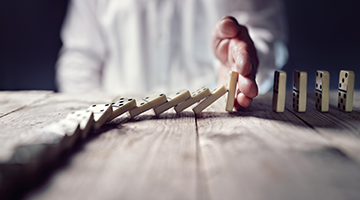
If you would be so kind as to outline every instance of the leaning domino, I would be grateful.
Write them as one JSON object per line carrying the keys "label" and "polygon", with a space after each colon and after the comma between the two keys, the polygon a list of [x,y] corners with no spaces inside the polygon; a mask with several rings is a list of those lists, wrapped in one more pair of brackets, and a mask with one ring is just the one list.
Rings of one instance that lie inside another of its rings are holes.
{"label": "leaning domino", "polygon": [[112,121],[111,120],[136,107],[136,100],[132,98],[127,98],[121,97],[118,102],[114,102],[111,104],[113,111],[111,115],[108,119],[108,121]]}
{"label": "leaning domino", "polygon": [[162,93],[156,93],[146,97],[139,102],[137,107],[136,107],[129,111],[131,117],[137,116],[138,115],[149,110],[158,106],[159,106],[167,101],[166,95]]}
{"label": "leaning domino", "polygon": [[275,112],[284,112],[285,106],[286,87],[286,82],[287,76],[286,72],[280,70],[276,70],[274,73],[274,81],[273,92],[272,107]]}
{"label": "leaning domino", "polygon": [[181,103],[174,108],[177,113],[179,113],[183,111],[184,110],[197,102],[198,102],[211,94],[210,90],[206,87],[205,86],[201,88],[192,93],[192,97],[187,100]]}
{"label": "leaning domino", "polygon": [[94,122],[94,117],[93,112],[92,112],[89,110],[81,110],[79,111],[74,111],[68,114],[66,118],[67,119],[73,120],[79,123],[80,124],[80,128],[82,132],[81,134],[81,138],[84,139],[86,138],[89,132],[93,126]]}
{"label": "leaning domino", "polygon": [[113,111],[112,108],[113,107],[109,105],[111,104],[95,104],[91,106],[86,110],[92,111],[94,115],[94,121],[95,121],[94,125],[94,129],[99,129],[107,120],[111,115]]}
{"label": "leaning domino", "polygon": [[329,108],[329,87],[330,75],[328,71],[318,70],[317,69],[316,76],[316,82],[315,86],[316,92],[316,100],[315,105],[316,109],[322,112],[328,112]]}
{"label": "leaning domino", "polygon": [[227,90],[225,86],[222,85],[217,87],[212,91],[212,94],[202,101],[197,105],[193,108],[194,113],[197,114],[198,114],[213,103],[214,102],[222,96],[227,92]]}
{"label": "leaning domino", "polygon": [[354,87],[355,78],[355,74],[353,71],[349,71],[341,70],[339,76],[339,84],[338,103],[338,108],[343,111],[347,112],[351,112],[353,108]]}
{"label": "leaning domino", "polygon": [[180,90],[175,93],[171,94],[168,96],[167,97],[167,102],[155,108],[154,109],[155,114],[158,115],[159,115],[172,107],[173,107],[186,100],[190,98],[191,96],[189,91],[185,89],[181,89],[183,90]]}
{"label": "leaning domino", "polygon": [[226,105],[225,110],[229,112],[231,112],[233,110],[235,97],[236,89],[237,84],[238,80],[239,73],[234,71],[230,71],[229,75],[228,90]]}

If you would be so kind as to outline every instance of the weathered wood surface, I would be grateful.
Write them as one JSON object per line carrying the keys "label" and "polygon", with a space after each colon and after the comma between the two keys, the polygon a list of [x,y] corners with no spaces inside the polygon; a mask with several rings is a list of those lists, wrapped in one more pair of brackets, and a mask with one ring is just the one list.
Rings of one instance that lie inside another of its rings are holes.
{"label": "weathered wood surface", "polygon": [[[344,113],[336,110],[333,98],[329,113],[320,113],[312,108],[314,99],[309,93],[308,98],[308,109],[306,113],[297,113],[292,110],[291,104],[287,104],[287,108],[284,113],[276,113],[271,110],[271,94],[265,94],[255,99],[251,107],[238,112],[228,113],[224,111],[225,102],[222,98],[196,117],[189,109],[178,117],[172,110],[156,118],[151,111],[131,119],[127,116],[122,116],[105,125],[80,145],[64,165],[57,169],[45,183],[31,190],[25,199],[360,199],[360,158],[359,122],[360,98],[356,94],[354,113]],[[95,94],[52,94],[39,92],[39,96],[32,97],[34,102],[24,105],[20,99],[24,92],[15,92],[13,101],[5,101],[3,97],[4,93],[0,93],[0,101],[5,102],[0,107],[0,113],[7,113],[0,116],[0,159],[8,156],[15,145],[25,142],[41,127],[63,118],[73,110],[85,109],[94,103],[104,103],[117,99],[119,95]],[[16,106],[5,103],[19,101]],[[291,98],[286,102],[292,102]]]}

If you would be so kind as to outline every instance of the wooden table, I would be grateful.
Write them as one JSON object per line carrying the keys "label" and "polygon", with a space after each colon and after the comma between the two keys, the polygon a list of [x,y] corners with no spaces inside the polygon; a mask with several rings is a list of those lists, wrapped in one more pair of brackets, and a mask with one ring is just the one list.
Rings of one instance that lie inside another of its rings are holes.
{"label": "wooden table", "polygon": [[[222,98],[196,117],[189,109],[178,117],[172,110],[156,118],[150,111],[133,119],[123,116],[105,125],[77,147],[64,164],[56,169],[44,183],[32,189],[25,195],[25,199],[188,199],[282,199],[286,200],[323,199],[360,199],[360,93],[356,91],[353,112],[345,113],[337,110],[337,93],[332,91],[330,111],[322,114],[314,109],[315,94],[308,94],[307,113],[297,113],[292,110],[292,98],[288,95],[285,113],[276,113],[271,110],[271,94],[261,95],[255,99],[250,107],[239,112],[228,113],[224,111],[225,103]],[[118,99],[120,95],[100,94],[59,94],[43,91],[25,91],[23,92],[0,92],[0,158],[5,159],[10,155],[14,147],[31,139],[35,132],[46,125],[64,118],[71,111],[88,108],[92,103],[104,103]]]}

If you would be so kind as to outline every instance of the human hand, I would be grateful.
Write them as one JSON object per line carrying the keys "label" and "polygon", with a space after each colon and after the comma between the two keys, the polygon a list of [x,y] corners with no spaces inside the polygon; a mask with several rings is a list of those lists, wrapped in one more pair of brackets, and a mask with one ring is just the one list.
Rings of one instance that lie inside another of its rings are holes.
{"label": "human hand", "polygon": [[235,109],[239,109],[241,107],[248,107],[251,103],[253,98],[258,95],[258,87],[255,81],[255,78],[259,63],[256,50],[254,44],[249,35],[247,28],[244,26],[239,24],[235,18],[230,16],[225,16],[218,22],[213,31],[211,41],[213,51],[215,55],[221,63],[219,70],[218,78],[220,83],[226,84],[228,79],[228,74],[230,70],[239,72],[238,83],[238,89],[234,104]]}

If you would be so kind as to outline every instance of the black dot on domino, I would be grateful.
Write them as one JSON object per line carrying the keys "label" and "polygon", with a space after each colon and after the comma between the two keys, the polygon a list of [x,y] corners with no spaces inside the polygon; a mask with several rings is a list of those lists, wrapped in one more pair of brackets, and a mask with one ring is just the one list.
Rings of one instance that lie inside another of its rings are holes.
{"label": "black dot on domino", "polygon": [[92,105],[92,107],[96,107],[96,105]]}
{"label": "black dot on domino", "polygon": [[340,102],[343,103],[343,99],[342,97]]}
{"label": "black dot on domino", "polygon": [[320,78],[322,78],[322,73],[320,73]]}
{"label": "black dot on domino", "polygon": [[119,100],[124,100],[124,98],[120,98]]}
{"label": "black dot on domino", "polygon": [[316,93],[316,98],[318,95],[318,93]]}
{"label": "black dot on domino", "polygon": [[180,94],[180,92],[177,92],[176,95]]}
{"label": "black dot on domino", "polygon": [[318,87],[318,83],[316,83],[315,87],[316,85],[316,89]]}
{"label": "black dot on domino", "polygon": [[163,96],[165,94],[161,94],[158,96]]}
{"label": "black dot on domino", "polygon": [[322,89],[322,85],[320,85],[320,89]]}
{"label": "black dot on domino", "polygon": [[319,106],[320,111],[321,110],[321,106]]}
{"label": "black dot on domino", "polygon": [[150,97],[145,97],[145,99],[148,99]]}
{"label": "black dot on domino", "polygon": [[339,83],[339,88],[341,88],[341,83]]}
{"label": "black dot on domino", "polygon": [[345,110],[345,105],[343,105],[343,110]]}
{"label": "black dot on domino", "polygon": [[338,108],[340,108],[340,103],[338,103]]}
{"label": "black dot on domino", "polygon": [[295,96],[295,92],[293,92],[293,96]]}
{"label": "black dot on domino", "polygon": [[320,98],[322,98],[322,94],[320,94]]}
{"label": "black dot on domino", "polygon": [[123,104],[119,104],[119,107],[123,106]]}
{"label": "black dot on domino", "polygon": [[345,78],[349,77],[348,76],[348,73],[345,73]]}
{"label": "black dot on domino", "polygon": [[99,111],[101,112],[105,111],[103,110],[103,109]]}
{"label": "black dot on domino", "polygon": [[132,101],[134,99],[128,99],[128,101]]}
{"label": "black dot on domino", "polygon": [[345,79],[343,77],[342,79],[342,83],[344,83]]}
{"label": "black dot on domino", "polygon": [[125,101],[119,101],[119,103],[123,103]]}
{"label": "black dot on domino", "polygon": [[71,114],[75,114],[75,112],[71,112]]}
{"label": "black dot on domino", "polygon": [[320,99],[317,99],[317,103],[319,103]]}
{"label": "black dot on domino", "polygon": [[346,98],[346,94],[344,94],[344,98]]}
{"label": "black dot on domino", "polygon": [[298,110],[298,106],[296,106],[296,110]]}
{"label": "black dot on domino", "polygon": [[295,102],[295,98],[293,98],[293,102]]}
{"label": "black dot on domino", "polygon": [[144,105],[144,102],[143,102],[139,105]]}
{"label": "black dot on domino", "polygon": [[85,111],[88,112],[90,112],[90,110]]}
{"label": "black dot on domino", "polygon": [[340,91],[338,95],[340,98],[341,94]]}
{"label": "black dot on domino", "polygon": [[109,106],[109,104],[105,104],[105,106]]}
{"label": "black dot on domino", "polygon": [[80,114],[77,114],[77,116],[80,116]]}
{"label": "black dot on domino", "polygon": [[299,104],[299,100],[297,100],[297,104]]}

